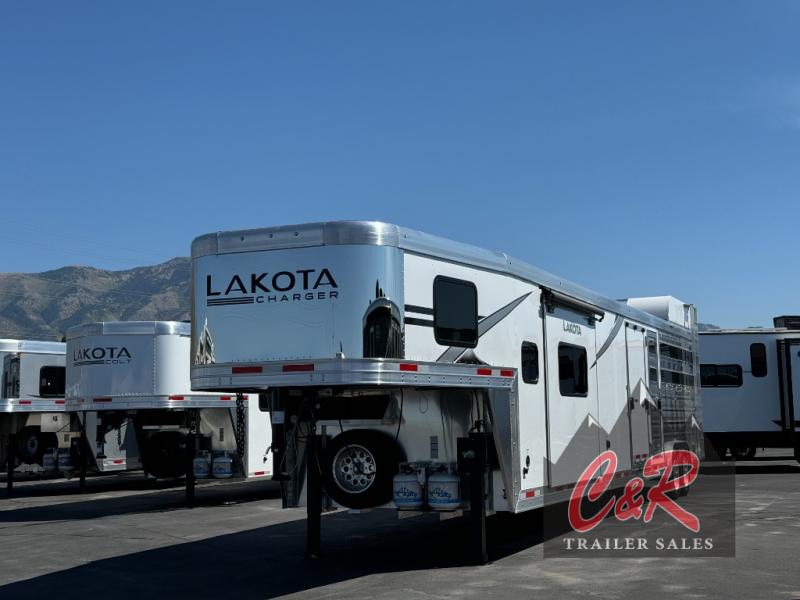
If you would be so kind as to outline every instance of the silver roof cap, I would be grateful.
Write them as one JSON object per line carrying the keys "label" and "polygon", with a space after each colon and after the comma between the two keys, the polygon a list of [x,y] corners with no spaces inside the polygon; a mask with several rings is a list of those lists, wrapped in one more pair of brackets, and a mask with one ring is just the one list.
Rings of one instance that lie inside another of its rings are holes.
{"label": "silver roof cap", "polygon": [[114,322],[100,322],[81,325],[72,327],[67,330],[66,339],[70,340],[86,336],[109,335],[170,335],[191,336],[191,325],[185,322],[175,321],[116,321]]}
{"label": "silver roof cap", "polygon": [[0,352],[13,352],[43,354],[66,354],[66,346],[64,342],[42,341],[26,340],[0,339]]}

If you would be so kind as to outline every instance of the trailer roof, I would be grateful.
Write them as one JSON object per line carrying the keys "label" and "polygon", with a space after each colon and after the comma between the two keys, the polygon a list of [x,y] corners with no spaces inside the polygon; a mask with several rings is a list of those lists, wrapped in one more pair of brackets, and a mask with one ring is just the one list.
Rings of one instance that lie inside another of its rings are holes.
{"label": "trailer roof", "polygon": [[81,337],[101,335],[170,335],[191,336],[191,327],[189,323],[178,321],[116,321],[114,322],[99,322],[75,326],[68,329],[66,335],[67,341]]}
{"label": "trailer roof", "polygon": [[26,340],[0,339],[0,352],[12,352],[42,354],[66,354],[66,345],[62,342]]}
{"label": "trailer roof", "polygon": [[688,329],[632,307],[623,302],[605,297],[593,291],[500,252],[489,250],[395,225],[377,221],[333,221],[212,233],[196,237],[192,244],[192,259],[210,255],[331,245],[373,245],[397,247],[407,251],[510,275],[537,284],[574,299],[588,303],[593,306],[686,337],[690,333]]}
{"label": "trailer roof", "polygon": [[784,328],[752,327],[747,328],[742,328],[720,329],[709,330],[698,332],[702,335],[720,335],[743,334],[791,334],[800,335],[800,331],[796,329]]}

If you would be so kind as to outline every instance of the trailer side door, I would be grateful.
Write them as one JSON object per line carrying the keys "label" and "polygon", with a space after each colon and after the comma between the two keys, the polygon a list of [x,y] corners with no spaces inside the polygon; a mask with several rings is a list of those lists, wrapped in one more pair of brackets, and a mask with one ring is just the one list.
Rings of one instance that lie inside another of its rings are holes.
{"label": "trailer side door", "polygon": [[593,319],[584,313],[557,305],[544,310],[546,341],[545,356],[547,379],[547,387],[549,446],[548,451],[551,473],[550,486],[556,486],[575,483],[583,471],[599,453],[601,434],[605,440],[605,433],[600,431],[598,416],[597,379],[592,371],[595,367],[596,339]]}
{"label": "trailer side door", "polygon": [[632,463],[634,467],[641,466],[649,453],[650,446],[649,425],[648,421],[649,393],[647,389],[647,363],[645,331],[643,327],[627,323],[625,331],[627,358],[627,403],[629,423],[630,427]]}
{"label": "trailer side door", "polygon": [[800,339],[794,338],[792,339],[783,339],[778,341],[778,353],[781,401],[782,430],[790,432],[800,432]]}

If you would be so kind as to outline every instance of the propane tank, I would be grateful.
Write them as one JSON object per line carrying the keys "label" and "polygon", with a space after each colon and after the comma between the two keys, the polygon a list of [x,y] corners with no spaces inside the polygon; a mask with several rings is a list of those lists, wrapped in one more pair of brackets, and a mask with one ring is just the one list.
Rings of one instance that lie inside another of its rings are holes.
{"label": "propane tank", "polygon": [[57,470],[58,460],[58,448],[48,448],[45,452],[42,459],[42,466],[44,471],[49,472],[54,472]]}
{"label": "propane tank", "polygon": [[193,461],[193,474],[196,479],[205,479],[211,477],[211,457],[208,451],[203,450],[197,454]]}
{"label": "propane tank", "polygon": [[65,473],[70,472],[74,469],[71,453],[69,449],[63,449],[58,451],[57,464],[57,468],[59,473]]}
{"label": "propane tank", "polygon": [[400,509],[417,509],[422,507],[424,499],[421,485],[416,472],[411,469],[407,468],[393,477],[393,496],[396,507]]}
{"label": "propane tank", "polygon": [[429,476],[427,481],[428,485],[427,498],[428,505],[433,509],[439,511],[454,511],[461,507],[460,490],[460,479],[457,475],[447,472],[443,466],[440,470],[434,472]]}
{"label": "propane tank", "polygon": [[212,464],[212,473],[215,478],[230,478],[233,474],[233,459],[226,450],[225,451],[214,456]]}

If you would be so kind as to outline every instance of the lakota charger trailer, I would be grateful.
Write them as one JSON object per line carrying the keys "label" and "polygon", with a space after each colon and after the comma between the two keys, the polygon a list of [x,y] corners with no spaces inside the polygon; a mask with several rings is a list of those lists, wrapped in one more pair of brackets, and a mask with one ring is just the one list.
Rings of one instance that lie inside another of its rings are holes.
{"label": "lakota charger trailer", "polygon": [[704,427],[710,443],[714,445],[720,454],[729,451],[738,458],[753,458],[758,447],[793,448],[796,458],[800,461],[800,317],[783,316],[774,318],[774,328],[725,329],[702,332],[700,336],[701,380],[704,416]]}
{"label": "lakota charger trailer", "polygon": [[505,255],[380,222],[332,222],[208,234],[195,239],[192,246],[193,284],[192,389],[266,393],[275,428],[276,470],[284,479],[284,506],[308,505],[308,554],[318,553],[321,491],[341,506],[358,509],[395,504],[399,509],[455,511],[467,494],[477,555],[485,561],[485,513],[495,511],[522,512],[566,499],[585,467],[609,447],[617,452],[619,475],[639,471],[649,456],[669,447],[702,451],[695,308],[669,297],[614,301]]}
{"label": "lakota charger trailer", "polygon": [[270,428],[269,416],[259,411],[257,402],[250,403],[242,394],[192,392],[189,379],[190,349],[190,327],[188,323],[168,321],[95,322],[70,328],[67,333],[66,397],[68,409],[74,411],[81,427],[86,429],[90,457],[96,470],[102,472],[142,469],[148,474],[158,478],[171,478],[189,475],[228,477],[235,471],[247,477],[265,478],[272,474]]}
{"label": "lakota charger trailer", "polygon": [[45,452],[53,448],[69,449],[72,437],[69,427],[69,416],[65,409],[64,387],[65,367],[65,343],[53,342],[0,339],[0,366],[3,375],[0,384],[0,461],[4,463],[9,473],[9,486],[15,471],[42,472]]}

